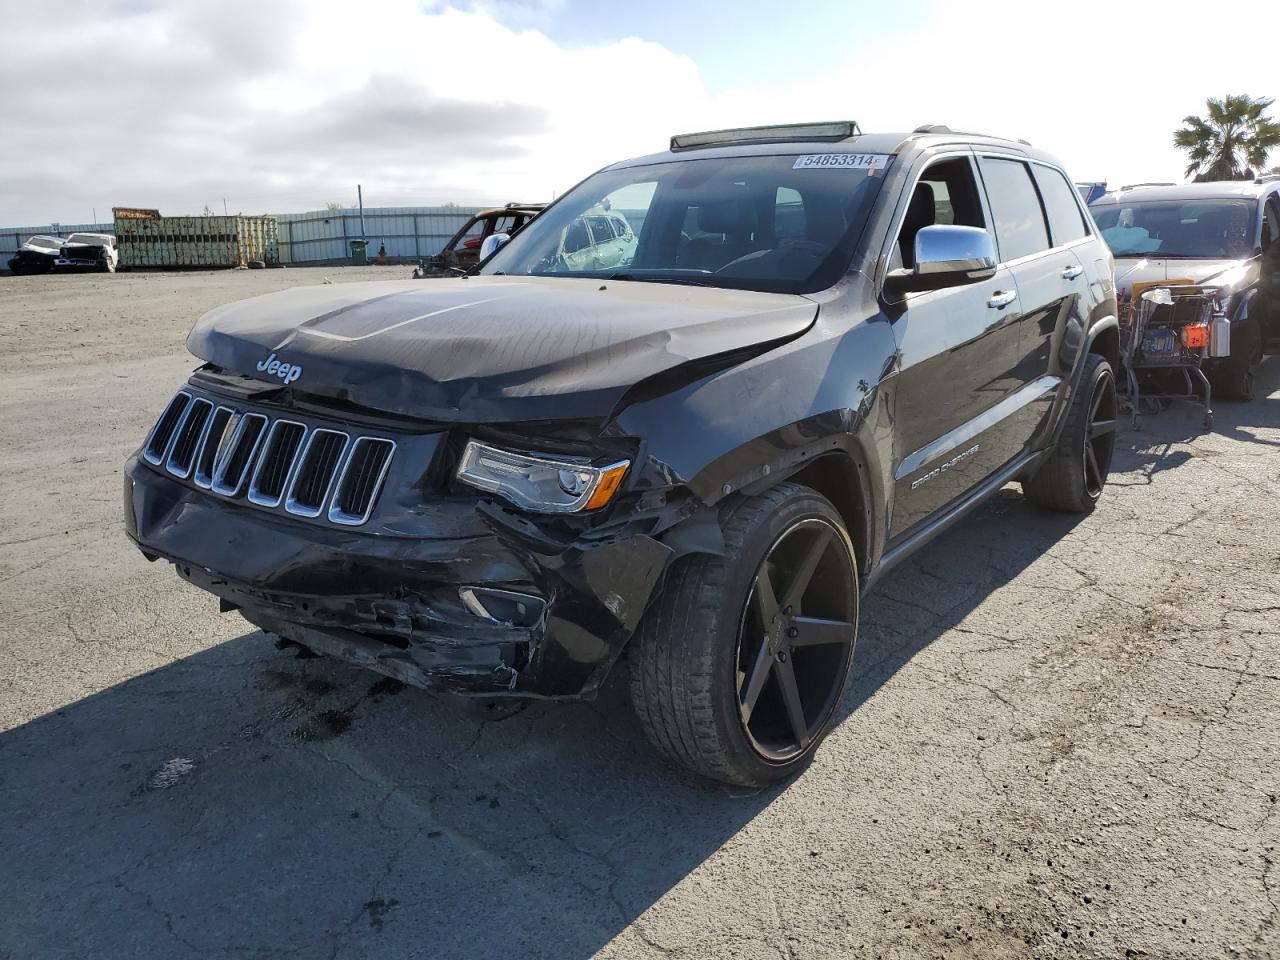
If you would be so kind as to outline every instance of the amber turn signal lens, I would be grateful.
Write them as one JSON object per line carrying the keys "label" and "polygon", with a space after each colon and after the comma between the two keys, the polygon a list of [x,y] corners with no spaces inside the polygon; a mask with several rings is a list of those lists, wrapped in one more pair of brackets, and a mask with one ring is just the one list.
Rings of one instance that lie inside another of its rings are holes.
{"label": "amber turn signal lens", "polygon": [[1208,346],[1209,342],[1209,324],[1200,323],[1188,325],[1182,328],[1182,339],[1185,347],[1189,349],[1196,349]]}
{"label": "amber turn signal lens", "polygon": [[607,505],[617,491],[628,468],[629,464],[623,463],[611,467],[602,472],[596,488],[584,509],[595,509]]}

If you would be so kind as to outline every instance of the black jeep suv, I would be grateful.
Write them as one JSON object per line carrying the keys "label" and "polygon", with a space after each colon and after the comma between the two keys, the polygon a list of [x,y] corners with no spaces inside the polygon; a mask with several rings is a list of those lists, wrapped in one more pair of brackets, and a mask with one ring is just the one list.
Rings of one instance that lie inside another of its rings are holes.
{"label": "black jeep suv", "polygon": [[[202,361],[125,469],[126,529],[147,557],[169,559],[181,574],[266,631],[421,687],[479,697],[568,698],[590,696],[626,650],[635,706],[654,744],[670,758],[721,781],[756,785],[787,776],[809,758],[831,725],[851,666],[861,593],[887,569],[1009,481],[1020,480],[1027,497],[1054,510],[1088,511],[1101,494],[1114,447],[1117,334],[1112,261],[1070,181],[1053,159],[1023,143],[926,127],[904,135],[864,135],[850,122],[679,135],[667,152],[606,167],[564,196],[465,278],[426,283],[385,281],[297,288],[218,308],[197,321],[187,345]],[[565,240],[585,218],[622,215],[635,235],[623,263],[599,269],[588,247]]]}

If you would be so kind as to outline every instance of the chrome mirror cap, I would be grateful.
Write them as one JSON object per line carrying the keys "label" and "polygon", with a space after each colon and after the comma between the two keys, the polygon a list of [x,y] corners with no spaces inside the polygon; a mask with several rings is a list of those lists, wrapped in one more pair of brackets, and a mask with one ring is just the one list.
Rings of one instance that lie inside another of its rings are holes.
{"label": "chrome mirror cap", "polygon": [[994,242],[990,234],[984,229],[966,226],[946,225],[933,225],[918,230],[914,241],[915,261],[914,274],[918,277],[932,277],[942,275],[965,275],[956,277],[957,281],[986,279],[995,274],[997,263],[997,255]]}
{"label": "chrome mirror cap", "polygon": [[935,225],[921,228],[914,238],[914,267],[910,269],[894,269],[885,276],[884,293],[890,302],[898,300],[902,295],[942,289],[991,279],[996,274],[998,259],[993,238],[986,230],[967,226]]}

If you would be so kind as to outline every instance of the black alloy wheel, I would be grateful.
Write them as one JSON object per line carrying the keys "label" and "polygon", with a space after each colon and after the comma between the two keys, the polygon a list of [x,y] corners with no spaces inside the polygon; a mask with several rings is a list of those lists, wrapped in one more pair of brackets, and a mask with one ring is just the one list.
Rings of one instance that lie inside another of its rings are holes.
{"label": "black alloy wheel", "polygon": [[644,731],[660,753],[700,775],[740,786],[762,787],[793,775],[808,763],[832,727],[852,663],[859,603],[859,571],[854,547],[839,511],[817,491],[793,482],[783,482],[759,494],[728,498],[718,507],[724,552],[686,555],[671,565],[662,591],[645,614],[628,653],[632,700]]}
{"label": "black alloy wheel", "polygon": [[1110,469],[1115,447],[1118,403],[1114,376],[1109,369],[1094,381],[1092,393],[1089,402],[1088,426],[1085,435],[1083,463],[1086,493],[1094,501],[1100,497]]}
{"label": "black alloy wheel", "polygon": [[803,754],[826,726],[843,691],[856,638],[857,598],[850,585],[854,583],[853,560],[843,536],[826,519],[806,518],[792,525],[774,542],[756,572],[739,627],[736,661],[739,717],[750,745],[768,763],[786,763]]}
{"label": "black alloy wheel", "polygon": [[1082,360],[1083,368],[1069,398],[1063,425],[1055,446],[1047,451],[1033,475],[1022,479],[1023,494],[1034,504],[1056,511],[1081,514],[1093,510],[1102,495],[1112,462],[1117,436],[1117,413],[1119,409],[1114,371],[1110,363],[1103,355],[1089,354]]}

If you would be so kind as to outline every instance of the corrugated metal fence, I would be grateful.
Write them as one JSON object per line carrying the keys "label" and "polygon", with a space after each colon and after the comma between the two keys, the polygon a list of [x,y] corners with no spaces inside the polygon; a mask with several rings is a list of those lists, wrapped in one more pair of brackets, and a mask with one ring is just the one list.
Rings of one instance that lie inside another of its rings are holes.
{"label": "corrugated metal fence", "polygon": [[385,245],[387,256],[396,259],[413,260],[438,253],[447,242],[480,207],[405,207],[401,208],[365,208],[363,233],[359,211],[354,209],[278,215],[280,256],[284,263],[296,263],[344,259],[349,256],[348,243],[351,239],[367,239],[369,259],[375,258],[381,244]]}
{"label": "corrugated metal fence", "polygon": [[[480,207],[439,207],[366,208],[364,215],[365,232],[362,237],[369,242],[369,259],[375,258],[380,245],[385,244],[388,256],[395,259],[412,260],[438,253],[443,246]],[[280,257],[282,262],[295,264],[345,260],[349,255],[348,241],[362,238],[359,210],[349,209],[278,215]],[[109,222],[97,224],[50,224],[41,226],[0,228],[0,268],[4,268],[10,258],[27,237],[36,234],[54,234],[64,237],[73,232],[114,232],[114,224]]]}

